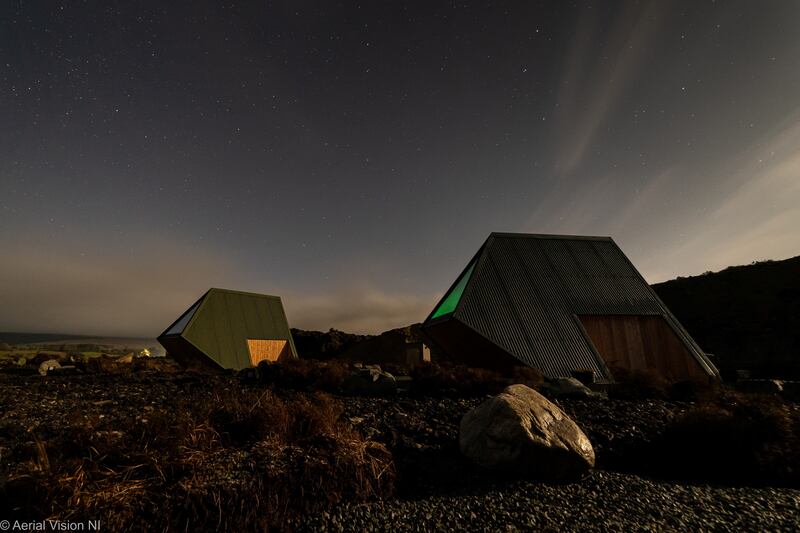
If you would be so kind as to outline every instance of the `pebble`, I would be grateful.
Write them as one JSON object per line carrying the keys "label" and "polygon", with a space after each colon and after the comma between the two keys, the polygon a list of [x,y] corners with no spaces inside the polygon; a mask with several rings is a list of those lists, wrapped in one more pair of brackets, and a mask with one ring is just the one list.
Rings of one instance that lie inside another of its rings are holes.
{"label": "pebble", "polygon": [[436,496],[423,499],[396,499],[365,504],[341,504],[323,513],[308,515],[293,528],[297,531],[337,532],[360,531],[621,531],[684,531],[688,530],[741,531],[795,531],[800,521],[800,489],[719,487],[656,481],[634,475],[607,471],[595,471],[580,482],[563,485],[522,481],[510,482],[487,491],[464,489],[457,494]]}

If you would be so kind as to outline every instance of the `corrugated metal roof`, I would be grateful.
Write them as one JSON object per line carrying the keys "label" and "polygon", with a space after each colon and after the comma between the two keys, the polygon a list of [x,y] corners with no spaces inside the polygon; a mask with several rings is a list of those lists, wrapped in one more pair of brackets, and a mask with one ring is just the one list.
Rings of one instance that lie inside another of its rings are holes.
{"label": "corrugated metal roof", "polygon": [[643,315],[660,315],[666,318],[699,362],[712,374],[716,372],[697,345],[675,319],[613,240],[607,237],[539,235],[494,233],[486,240],[474,271],[453,316],[526,364],[540,369],[548,376],[569,376],[572,369],[591,369],[604,380],[610,377],[604,363],[587,340],[576,315],[604,314]]}

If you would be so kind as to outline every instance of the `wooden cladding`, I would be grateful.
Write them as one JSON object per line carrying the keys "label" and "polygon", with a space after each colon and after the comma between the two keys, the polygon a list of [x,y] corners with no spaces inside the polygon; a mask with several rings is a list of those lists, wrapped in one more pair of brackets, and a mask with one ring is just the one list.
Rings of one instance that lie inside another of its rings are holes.
{"label": "wooden cladding", "polygon": [[615,367],[638,371],[649,371],[654,372],[670,380],[676,380],[707,377],[705,371],[663,317],[659,315],[581,315],[579,319],[594,347],[612,372]]}
{"label": "wooden cladding", "polygon": [[249,339],[247,339],[248,348],[252,365],[255,366],[260,362],[265,360],[274,362],[291,356],[291,348],[286,340]]}

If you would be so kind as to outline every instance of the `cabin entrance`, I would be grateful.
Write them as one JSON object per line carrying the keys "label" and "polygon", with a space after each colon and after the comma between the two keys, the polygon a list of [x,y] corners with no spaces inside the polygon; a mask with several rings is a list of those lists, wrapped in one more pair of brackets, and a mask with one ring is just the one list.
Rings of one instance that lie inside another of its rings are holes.
{"label": "cabin entrance", "polygon": [[259,362],[266,360],[267,361],[275,362],[288,357],[292,357],[291,348],[287,340],[255,339],[247,339],[249,353],[252,365],[257,366]]}

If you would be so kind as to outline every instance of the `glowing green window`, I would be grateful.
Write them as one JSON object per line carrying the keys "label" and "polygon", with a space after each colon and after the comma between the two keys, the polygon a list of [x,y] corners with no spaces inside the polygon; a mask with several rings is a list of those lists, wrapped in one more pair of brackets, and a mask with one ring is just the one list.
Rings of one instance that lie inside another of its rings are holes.
{"label": "glowing green window", "polygon": [[430,319],[434,319],[454,312],[463,294],[465,288],[469,280],[475,265],[475,263],[473,262],[446,296],[434,312]]}

